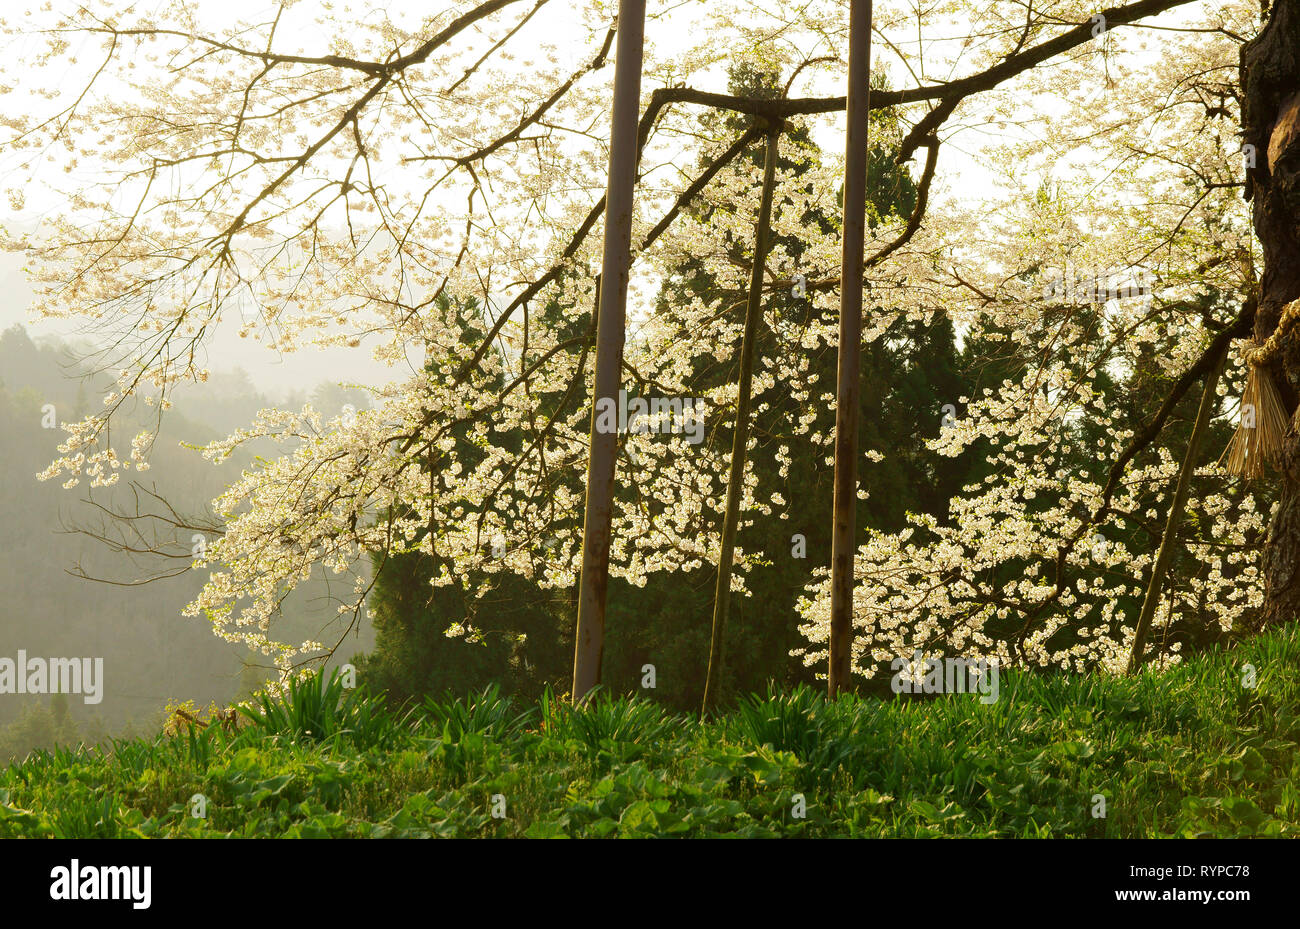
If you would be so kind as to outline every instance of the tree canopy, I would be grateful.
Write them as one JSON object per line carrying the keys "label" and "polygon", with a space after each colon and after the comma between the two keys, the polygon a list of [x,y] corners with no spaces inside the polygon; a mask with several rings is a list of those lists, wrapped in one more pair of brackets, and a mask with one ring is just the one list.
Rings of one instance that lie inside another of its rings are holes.
{"label": "tree canopy", "polygon": [[[505,576],[543,590],[572,591],[578,568],[607,136],[614,12],[601,0],[569,4],[576,31],[552,47],[534,36],[553,4],[515,0],[443,4],[434,12],[281,2],[227,21],[175,0],[147,13],[110,1],[11,20],[3,29],[31,73],[30,98],[0,119],[10,205],[39,204],[41,225],[10,243],[27,251],[43,315],[85,317],[106,337],[99,363],[117,378],[103,405],[72,424],[46,478],[99,487],[146,465],[156,431],[115,436],[113,426],[135,401],[165,409],[177,385],[206,378],[205,343],[220,325],[280,352],[349,345],[393,366],[367,407],[328,420],[314,409],[268,410],[203,453],[218,462],[254,440],[282,442],[284,453],[247,470],[215,502],[221,533],[195,564],[210,577],[187,612],[208,617],[219,635],[267,651],[284,671],[317,660],[337,643],[280,639],[275,605],[318,565],[354,579],[344,610],[360,622],[371,585],[370,553],[425,557],[429,584],[474,596]],[[1227,351],[1221,395],[1241,396],[1263,270],[1244,190],[1262,158],[1273,168],[1295,139],[1252,133],[1243,152],[1243,48],[1265,27],[1260,8],[1244,0],[1138,0],[1101,10],[1079,1],[876,5],[875,12],[863,432],[853,671],[868,679],[895,657],[946,650],[1025,665],[1122,670],[1199,395],[1193,389]],[[717,562],[764,135],[779,126],[786,154],[778,166],[733,591],[767,597],[792,570],[796,533],[825,548],[803,525],[832,448],[843,166],[833,141],[843,129],[844,1],[651,3],[642,86],[631,308],[622,371],[628,397],[689,398],[705,424],[700,439],[652,417],[621,435],[610,572],[627,587],[679,586]],[[1259,554],[1276,486],[1248,483],[1213,464],[1240,412],[1232,401],[1216,406],[1212,438],[1198,467],[1154,660],[1175,661],[1186,640],[1239,627],[1265,605]],[[828,588],[813,570],[798,602],[802,640],[782,644],[811,667],[826,662]]]}

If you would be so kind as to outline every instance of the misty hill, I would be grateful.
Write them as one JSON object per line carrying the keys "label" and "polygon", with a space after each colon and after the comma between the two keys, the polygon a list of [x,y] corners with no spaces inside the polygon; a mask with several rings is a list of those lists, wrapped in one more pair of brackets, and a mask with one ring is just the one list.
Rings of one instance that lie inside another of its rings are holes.
{"label": "misty hill", "polygon": [[[205,443],[248,423],[259,409],[274,405],[297,406],[308,400],[326,415],[336,415],[346,402],[364,408],[365,394],[326,384],[283,400],[264,397],[242,370],[215,372],[202,389],[178,393],[150,459],[151,470],[134,476],[142,488],[134,490],[125,480],[110,488],[64,490],[58,481],[39,482],[35,475],[51,462],[65,433],[51,423],[74,421],[101,402],[111,378],[79,369],[67,344],[52,340],[33,341],[18,325],[0,335],[0,622],[0,658],[14,659],[21,648],[28,656],[103,658],[103,701],[91,706],[76,694],[67,701],[67,712],[84,739],[155,724],[168,700],[226,704],[264,679],[267,658],[215,638],[205,621],[180,615],[201,588],[207,574],[189,569],[192,540],[151,520],[139,521],[140,538],[126,537],[132,548],[160,547],[171,557],[111,550],[91,535],[124,538],[108,512],[160,511],[159,497],[184,516],[212,520],[209,504],[252,461],[252,449],[216,467],[179,443]],[[305,582],[286,603],[282,620],[288,628],[320,631],[340,628],[322,575]],[[51,701],[47,696],[0,694],[0,730]],[[373,639],[365,629],[338,656],[339,662],[370,648]],[[130,425],[150,421],[157,411],[140,404]],[[161,574],[174,575],[148,583],[138,581]],[[76,572],[107,582],[77,578]]]}

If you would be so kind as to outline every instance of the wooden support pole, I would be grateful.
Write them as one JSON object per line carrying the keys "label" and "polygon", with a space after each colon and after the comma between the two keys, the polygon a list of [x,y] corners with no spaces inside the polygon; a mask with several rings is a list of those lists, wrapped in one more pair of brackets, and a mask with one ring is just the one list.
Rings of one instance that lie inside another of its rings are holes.
{"label": "wooden support pole", "polygon": [[632,220],[637,162],[637,143],[645,11],[645,0],[620,0],[619,7],[602,267],[597,327],[592,413],[578,613],[576,626],[572,700],[579,703],[601,680],[618,430],[601,431],[597,424],[601,399],[617,405],[625,336],[626,299],[629,279]]}
{"label": "wooden support pole", "polygon": [[836,424],[835,440],[828,693],[832,699],[849,686],[851,661],[855,543],[861,323],[863,295],[869,103],[871,0],[852,0],[850,8],[846,148]]}

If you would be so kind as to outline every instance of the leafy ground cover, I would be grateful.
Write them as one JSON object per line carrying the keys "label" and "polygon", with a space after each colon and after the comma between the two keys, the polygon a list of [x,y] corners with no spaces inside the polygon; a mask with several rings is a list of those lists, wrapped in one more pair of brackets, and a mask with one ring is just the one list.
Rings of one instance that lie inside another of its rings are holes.
{"label": "leafy ground cover", "polygon": [[222,721],[98,747],[36,752],[0,773],[0,837],[271,836],[275,837],[973,836],[1094,837],[1296,836],[1300,830],[1300,627],[1292,626],[1160,672],[1129,678],[1002,673],[998,701],[984,705],[973,695],[826,700],[809,690],[753,696],[706,722],[671,714],[647,699],[598,698],[578,710],[550,696],[534,706],[520,706],[492,690],[458,701],[433,701],[396,711],[361,689],[345,691],[339,678],[302,681],[284,700],[263,698],[236,727]]}

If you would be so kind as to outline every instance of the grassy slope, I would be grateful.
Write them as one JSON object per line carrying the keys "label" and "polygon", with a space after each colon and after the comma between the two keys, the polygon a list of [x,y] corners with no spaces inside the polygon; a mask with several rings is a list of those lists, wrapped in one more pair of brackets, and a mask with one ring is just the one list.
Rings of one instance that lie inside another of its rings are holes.
{"label": "grassy slope", "polygon": [[[1300,627],[1290,627],[1227,652],[1201,656],[1175,669],[1130,679],[1002,674],[1000,701],[987,707],[971,696],[886,701],[847,699],[829,705],[810,692],[753,700],[709,725],[665,714],[653,703],[617,699],[577,712],[555,701],[522,710],[487,694],[467,703],[428,705],[403,717],[387,712],[357,691],[345,695],[321,681],[298,689],[292,705],[265,705],[258,722],[232,736],[218,728],[116,744],[104,755],[96,751],[39,753],[0,774],[0,836],[659,836],[1093,836],[1298,835],[1300,822]],[[208,799],[206,819],[190,817],[189,799],[198,792]],[[1257,687],[1244,688],[1240,668],[1247,661],[1257,668]],[[1105,795],[1106,817],[1092,816],[1095,794]],[[492,817],[492,797],[504,797],[505,818]],[[794,817],[795,794],[804,794],[806,817]]]}

